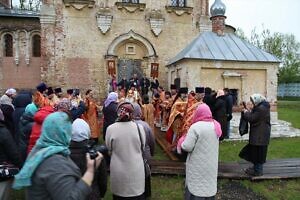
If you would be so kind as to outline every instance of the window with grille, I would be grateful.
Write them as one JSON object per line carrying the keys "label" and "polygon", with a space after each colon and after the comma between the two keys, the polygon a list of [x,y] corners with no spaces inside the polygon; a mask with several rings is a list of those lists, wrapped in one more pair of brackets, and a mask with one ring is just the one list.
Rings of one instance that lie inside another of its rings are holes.
{"label": "window with grille", "polygon": [[123,3],[139,3],[139,0],[122,0]]}
{"label": "window with grille", "polygon": [[41,39],[39,35],[34,35],[32,38],[32,56],[35,57],[40,57],[41,55]]}
{"label": "window with grille", "polygon": [[5,34],[7,35],[4,35],[4,56],[9,57],[13,57],[13,36],[9,34]]}
{"label": "window with grille", "polygon": [[186,5],[186,0],[171,0],[171,6],[178,7],[185,7]]}

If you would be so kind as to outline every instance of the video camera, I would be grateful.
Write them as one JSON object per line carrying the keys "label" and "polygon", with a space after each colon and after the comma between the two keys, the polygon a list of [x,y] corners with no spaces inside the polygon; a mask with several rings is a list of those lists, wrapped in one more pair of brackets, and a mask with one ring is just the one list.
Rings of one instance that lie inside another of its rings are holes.
{"label": "video camera", "polygon": [[89,153],[91,159],[95,159],[98,155],[97,151],[98,152],[100,152],[104,156],[108,155],[108,148],[104,145],[92,145],[90,144],[86,146],[87,150],[87,153]]}

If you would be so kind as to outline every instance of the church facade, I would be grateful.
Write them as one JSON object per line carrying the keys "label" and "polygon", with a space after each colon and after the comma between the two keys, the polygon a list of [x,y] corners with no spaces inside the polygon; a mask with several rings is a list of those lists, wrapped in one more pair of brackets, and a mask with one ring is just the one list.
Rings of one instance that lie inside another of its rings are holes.
{"label": "church facade", "polygon": [[[26,13],[20,15],[0,9],[1,20],[0,25],[1,37],[0,78],[1,90],[11,87],[20,88],[34,88],[41,80],[53,87],[88,89],[93,89],[96,95],[104,99],[108,91],[108,82],[113,74],[119,80],[124,77],[128,79],[135,73],[139,76],[156,77],[167,90],[169,85],[175,82],[178,86],[187,87],[192,90],[197,86],[203,86],[217,89],[228,87],[235,93],[238,103],[247,99],[253,93],[263,93],[271,102],[276,102],[277,92],[277,74],[280,61],[275,57],[248,44],[237,37],[229,26],[225,27],[225,8],[215,4],[215,15],[212,22],[209,7],[209,0],[83,0],[44,0],[39,13]],[[35,51],[40,48],[40,52]]]}
{"label": "church facade", "polygon": [[140,78],[143,74],[150,78],[151,68],[158,69],[158,78],[163,87],[168,85],[166,65],[170,58],[177,54],[179,50],[185,47],[202,30],[208,30],[210,26],[209,19],[208,0],[173,0],[155,1],[151,0],[113,1],[93,0],[81,1],[74,0],[54,1],[45,1],[41,9],[40,21],[41,25],[42,51],[43,61],[41,71],[42,79],[51,85],[64,85],[62,87],[92,88],[103,98],[107,92],[107,84],[111,74],[115,74],[119,81],[122,77],[130,78],[133,73],[137,73]]}

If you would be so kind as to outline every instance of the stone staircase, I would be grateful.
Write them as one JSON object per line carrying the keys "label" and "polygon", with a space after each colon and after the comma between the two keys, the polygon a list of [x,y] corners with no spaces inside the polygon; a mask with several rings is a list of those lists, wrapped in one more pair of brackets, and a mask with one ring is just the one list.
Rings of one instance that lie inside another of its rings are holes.
{"label": "stone staircase", "polygon": [[[271,136],[272,138],[283,137],[293,137],[300,136],[300,129],[295,128],[291,126],[291,123],[277,119],[276,113],[272,113],[271,122]],[[240,136],[238,131],[240,118],[240,113],[236,112],[237,113],[233,113],[233,118],[230,123],[231,123],[230,140],[248,140],[249,134],[243,135],[245,136]]]}

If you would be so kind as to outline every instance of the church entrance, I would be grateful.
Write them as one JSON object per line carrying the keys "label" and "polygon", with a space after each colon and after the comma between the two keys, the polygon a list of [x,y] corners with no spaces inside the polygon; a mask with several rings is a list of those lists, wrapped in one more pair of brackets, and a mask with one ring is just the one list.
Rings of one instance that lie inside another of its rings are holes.
{"label": "church entrance", "polygon": [[118,59],[117,66],[117,79],[118,83],[124,77],[128,80],[130,80],[133,76],[133,74],[138,74],[136,75],[140,78],[143,77],[142,62],[142,60],[136,59]]}

